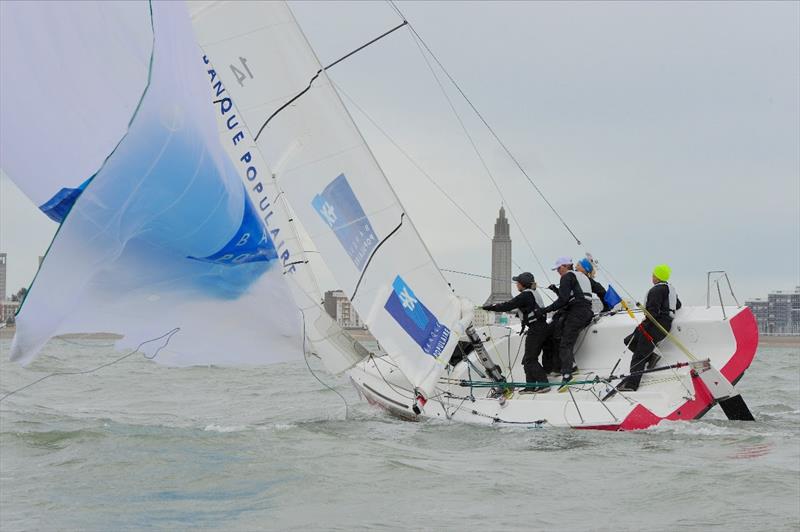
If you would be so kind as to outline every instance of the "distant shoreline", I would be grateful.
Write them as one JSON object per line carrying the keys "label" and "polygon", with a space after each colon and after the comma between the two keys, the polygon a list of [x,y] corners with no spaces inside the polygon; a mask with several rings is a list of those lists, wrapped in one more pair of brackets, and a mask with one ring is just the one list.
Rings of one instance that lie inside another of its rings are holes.
{"label": "distant shoreline", "polygon": [[770,346],[795,346],[800,347],[800,336],[765,336],[763,335],[759,337],[759,345]]}
{"label": "distant shoreline", "polygon": [[[77,339],[92,339],[115,340],[120,339],[124,336],[114,333],[70,333],[57,336],[54,338]],[[14,326],[7,326],[0,329],[0,338],[12,338],[16,329]]]}

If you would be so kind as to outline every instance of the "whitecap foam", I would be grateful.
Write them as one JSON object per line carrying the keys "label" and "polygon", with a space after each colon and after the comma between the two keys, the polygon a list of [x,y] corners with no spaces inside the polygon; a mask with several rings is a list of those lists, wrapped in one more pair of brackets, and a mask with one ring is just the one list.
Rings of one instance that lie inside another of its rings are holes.
{"label": "whitecap foam", "polygon": [[240,432],[248,429],[246,426],[224,426],[215,424],[211,424],[206,426],[203,430],[206,431],[223,433]]}
{"label": "whitecap foam", "polygon": [[705,422],[697,421],[692,422],[682,421],[674,421],[666,420],[653,427],[646,430],[652,432],[670,432],[683,435],[696,436],[717,436],[732,435],[740,433],[740,431],[731,427],[725,427]]}

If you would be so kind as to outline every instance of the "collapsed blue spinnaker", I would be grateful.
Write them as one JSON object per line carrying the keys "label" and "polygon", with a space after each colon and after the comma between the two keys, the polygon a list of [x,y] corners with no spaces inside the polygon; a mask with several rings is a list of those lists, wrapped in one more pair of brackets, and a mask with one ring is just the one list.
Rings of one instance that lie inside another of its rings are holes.
{"label": "collapsed blue spinnaker", "polygon": [[[53,220],[63,221],[17,317],[17,331],[12,347],[12,359],[28,362],[52,335],[74,332],[110,332],[125,335],[118,347],[133,347],[177,329],[155,359],[169,364],[256,364],[286,360],[300,355],[301,335],[298,316],[284,280],[276,249],[248,198],[234,166],[220,145],[201,54],[194,40],[185,5],[178,3],[2,3],[2,60],[3,124],[0,164],[12,180]],[[143,345],[143,352],[155,352],[163,341]]]}

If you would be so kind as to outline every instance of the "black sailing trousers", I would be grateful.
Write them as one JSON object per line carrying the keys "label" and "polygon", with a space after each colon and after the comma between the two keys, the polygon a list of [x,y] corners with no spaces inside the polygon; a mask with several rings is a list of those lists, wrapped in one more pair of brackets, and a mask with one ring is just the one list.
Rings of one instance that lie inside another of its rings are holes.
{"label": "black sailing trousers", "polygon": [[[625,343],[632,352],[630,368],[630,372],[635,372],[644,370],[648,360],[655,349],[655,345],[665,338],[666,336],[659,328],[648,320],[641,326],[654,341],[648,339],[638,326],[633,333],[624,339]],[[641,374],[628,376],[625,381],[629,388],[638,389],[642,376]],[[672,319],[658,319],[659,322],[665,330],[670,331],[672,322]]]}
{"label": "black sailing trousers", "polygon": [[574,366],[574,355],[573,351],[580,332],[591,323],[593,313],[590,304],[573,304],[565,312],[563,328],[559,351],[562,375],[571,374]]}
{"label": "black sailing trousers", "polygon": [[538,359],[543,346],[550,336],[550,329],[544,319],[539,319],[530,324],[528,330],[525,341],[525,351],[522,362],[527,382],[548,382],[547,375]]}

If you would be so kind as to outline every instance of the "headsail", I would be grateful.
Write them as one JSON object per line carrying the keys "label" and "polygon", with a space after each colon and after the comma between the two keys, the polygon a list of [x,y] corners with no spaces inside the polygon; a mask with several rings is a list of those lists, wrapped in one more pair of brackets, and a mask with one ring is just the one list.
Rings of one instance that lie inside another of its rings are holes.
{"label": "headsail", "polygon": [[[325,268],[316,252],[310,249],[301,238],[302,227],[296,220],[270,169],[252,142],[252,136],[245,125],[238,116],[240,112],[230,98],[224,85],[207,56],[204,58],[222,144],[236,165],[241,177],[247,184],[246,190],[253,204],[258,206],[259,213],[271,238],[275,244],[279,260],[295,302],[302,314],[303,327],[308,343],[307,348],[319,356],[327,369],[334,374],[343,372],[367,356],[369,352],[341,328],[322,306],[323,295],[314,272],[313,267]],[[194,9],[202,9],[202,4],[191,5]]]}
{"label": "headsail", "polygon": [[217,2],[204,6],[193,18],[199,43],[217,69],[257,141],[258,148],[274,169],[294,212],[302,222],[331,271],[377,339],[394,358],[412,383],[424,394],[430,394],[469,317],[464,315],[461,302],[451,291],[327,77],[287,6],[283,3]]}
{"label": "headsail", "polygon": [[[101,148],[108,150],[94,168],[64,159],[63,179],[79,183],[94,175],[65,218],[17,318],[17,331],[12,348],[12,358],[28,362],[50,336],[67,332],[114,332],[126,335],[119,347],[130,347],[178,328],[155,360],[172,364],[259,364],[297,358],[300,354],[300,323],[278,262],[278,252],[248,196],[230,158],[222,150],[208,99],[208,91],[201,59],[184,4],[170,2],[134,3],[145,15],[128,21],[145,24],[150,39],[146,53],[149,77],[138,102],[124,107],[130,111],[123,131],[111,127],[104,135],[117,135],[112,142],[105,140]],[[71,68],[36,71],[45,86],[58,91],[60,76],[87,75],[72,80],[75,86],[98,84],[113,93],[115,86],[107,81],[132,65],[125,63],[89,61],[97,70],[85,72],[75,65],[101,48],[132,46],[140,41],[109,37],[122,28],[107,29],[91,15],[98,9],[113,10],[117,3],[48,4],[40,10],[37,3],[2,4],[24,45],[28,34],[67,35],[71,38],[45,40],[67,58]],[[3,135],[3,164],[22,189],[31,188],[40,158],[31,152],[32,147],[18,142],[23,137]],[[34,65],[47,64],[48,46],[31,55],[22,45],[21,56],[7,64],[4,50],[3,91],[9,83],[26,83],[13,68],[27,61]],[[71,117],[58,114],[62,107],[53,107],[51,117],[33,113],[25,130],[42,131]],[[91,114],[93,102],[75,97],[74,107]],[[161,343],[150,343],[143,350],[153,352]],[[29,154],[27,160],[10,157],[18,152]],[[99,90],[112,103],[116,97]],[[66,146],[84,147],[64,140]],[[130,59],[122,52],[119,61]]]}

